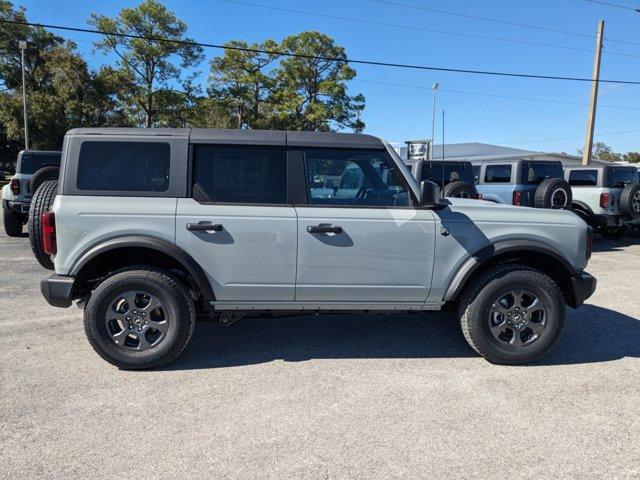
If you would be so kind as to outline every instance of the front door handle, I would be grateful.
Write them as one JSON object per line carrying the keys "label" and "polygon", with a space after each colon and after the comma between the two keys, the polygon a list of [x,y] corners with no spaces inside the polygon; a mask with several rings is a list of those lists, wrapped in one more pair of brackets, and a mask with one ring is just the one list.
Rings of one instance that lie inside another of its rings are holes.
{"label": "front door handle", "polygon": [[191,231],[213,231],[218,232],[223,230],[223,226],[221,224],[205,223],[202,222],[198,223],[186,223],[186,230]]}
{"label": "front door handle", "polygon": [[328,225],[322,224],[324,225],[311,226],[307,226],[307,233],[330,233],[339,234],[343,233],[343,228],[340,226]]}

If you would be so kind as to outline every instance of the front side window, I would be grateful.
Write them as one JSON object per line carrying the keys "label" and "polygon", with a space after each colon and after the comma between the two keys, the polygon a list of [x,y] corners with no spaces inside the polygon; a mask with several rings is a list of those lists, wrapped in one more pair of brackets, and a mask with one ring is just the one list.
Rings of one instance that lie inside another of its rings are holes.
{"label": "front side window", "polygon": [[608,179],[607,183],[608,188],[624,188],[628,183],[632,183],[637,181],[637,173],[635,168],[623,167],[609,167]]}
{"label": "front side window", "polygon": [[512,166],[508,164],[503,165],[486,165],[485,172],[484,183],[509,183],[511,180],[511,176]]}
{"label": "front side window", "polygon": [[193,183],[193,198],[202,203],[274,204],[281,205],[286,203],[286,151],[281,147],[258,147],[207,145],[194,146]]}
{"label": "front side window", "polygon": [[598,174],[597,170],[588,170],[570,170],[569,177],[568,181],[571,186],[597,186]]}
{"label": "front side window", "polygon": [[563,168],[561,162],[523,162],[522,167],[522,177],[521,184],[537,185],[546,179],[551,178],[564,178]]}
{"label": "front side window", "polygon": [[376,206],[380,207],[399,206],[410,206],[410,197],[407,184],[396,166],[384,151],[369,150],[305,149],[305,164],[308,200],[310,204],[352,206]]}
{"label": "front side window", "polygon": [[81,146],[78,166],[77,185],[78,190],[97,191],[167,192],[169,188],[170,160],[170,147],[168,143],[150,142],[85,141]]}

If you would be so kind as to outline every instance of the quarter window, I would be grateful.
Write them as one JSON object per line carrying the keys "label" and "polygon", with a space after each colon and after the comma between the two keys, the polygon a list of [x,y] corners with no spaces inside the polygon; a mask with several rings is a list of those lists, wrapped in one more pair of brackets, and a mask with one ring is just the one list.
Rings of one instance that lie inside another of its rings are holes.
{"label": "quarter window", "polygon": [[505,165],[487,165],[485,169],[485,174],[484,183],[509,183],[511,180],[511,176],[512,166],[507,164]]}
{"label": "quarter window", "polygon": [[77,186],[78,190],[97,191],[166,192],[169,188],[170,162],[170,147],[168,143],[150,142],[121,142],[89,141],[82,143],[80,151],[77,179]]}
{"label": "quarter window", "polygon": [[275,147],[213,146],[203,145],[194,147],[193,188],[193,198],[202,203],[277,204],[286,204],[286,153],[283,148]]}
{"label": "quarter window", "polygon": [[597,176],[598,178],[597,170],[571,170],[569,174],[569,184],[572,186],[597,186]]}
{"label": "quarter window", "polygon": [[309,204],[356,206],[410,206],[408,187],[398,168],[388,157],[385,151],[369,150],[305,149],[305,164]]}

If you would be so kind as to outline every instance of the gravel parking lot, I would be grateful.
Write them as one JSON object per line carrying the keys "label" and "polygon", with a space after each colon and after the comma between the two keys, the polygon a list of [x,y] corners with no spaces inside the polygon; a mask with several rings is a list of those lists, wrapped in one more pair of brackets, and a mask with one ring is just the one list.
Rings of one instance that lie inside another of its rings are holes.
{"label": "gravel parking lot", "polygon": [[81,310],[49,308],[39,292],[39,280],[48,273],[39,267],[31,253],[27,238],[8,238],[2,233],[0,244],[0,478],[20,478],[310,478],[640,478],[640,238],[614,242],[599,240],[589,270],[600,281],[596,294],[578,311],[570,310],[567,328],[554,353],[539,365],[503,368],[486,363],[468,348],[453,317],[442,314],[403,316],[312,316],[271,320],[246,320],[226,329],[214,324],[198,324],[192,343],[178,360],[162,371],[122,372],[100,360],[84,337]]}

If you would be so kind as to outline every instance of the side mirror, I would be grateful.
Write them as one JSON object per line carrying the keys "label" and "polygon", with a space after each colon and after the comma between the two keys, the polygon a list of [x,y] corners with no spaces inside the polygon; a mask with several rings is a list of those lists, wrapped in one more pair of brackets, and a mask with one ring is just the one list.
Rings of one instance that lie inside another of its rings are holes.
{"label": "side mirror", "polygon": [[436,183],[426,180],[421,182],[421,187],[420,191],[421,195],[421,205],[425,207],[430,207],[432,208],[440,205],[441,191],[440,187]]}

